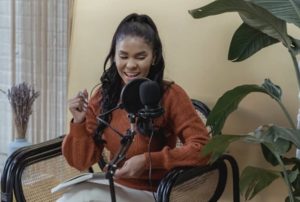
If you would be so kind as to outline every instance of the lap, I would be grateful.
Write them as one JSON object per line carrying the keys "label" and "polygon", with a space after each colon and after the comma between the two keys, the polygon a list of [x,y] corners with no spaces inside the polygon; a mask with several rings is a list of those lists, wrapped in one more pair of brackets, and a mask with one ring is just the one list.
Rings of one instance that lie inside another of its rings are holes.
{"label": "lap", "polygon": [[[63,202],[67,201],[78,202],[107,202],[111,201],[110,189],[108,184],[101,184],[90,182],[82,182],[84,183],[77,184],[69,188],[57,202]],[[116,199],[117,202],[131,202],[136,201],[151,202],[155,202],[152,192],[140,190],[133,189],[123,186],[119,184],[115,183],[115,187]]]}

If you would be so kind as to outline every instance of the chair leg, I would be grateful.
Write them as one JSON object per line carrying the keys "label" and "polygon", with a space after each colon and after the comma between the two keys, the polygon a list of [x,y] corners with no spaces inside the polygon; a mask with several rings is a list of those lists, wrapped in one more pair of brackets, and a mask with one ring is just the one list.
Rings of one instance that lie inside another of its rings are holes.
{"label": "chair leg", "polygon": [[236,161],[232,156],[224,154],[221,158],[222,158],[230,163],[232,169],[233,185],[233,201],[236,202],[240,202],[240,197],[239,180],[239,170],[238,165]]}

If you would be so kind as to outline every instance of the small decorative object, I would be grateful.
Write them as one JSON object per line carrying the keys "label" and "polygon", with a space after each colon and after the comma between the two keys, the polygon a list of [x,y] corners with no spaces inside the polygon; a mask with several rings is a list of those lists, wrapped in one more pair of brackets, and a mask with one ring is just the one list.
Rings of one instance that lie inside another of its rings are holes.
{"label": "small decorative object", "polygon": [[1,92],[6,94],[12,108],[15,125],[17,131],[14,142],[10,143],[9,148],[9,154],[10,154],[18,148],[22,146],[25,146],[29,144],[26,139],[26,135],[28,124],[29,118],[32,113],[32,107],[35,100],[40,94],[37,90],[36,92],[33,87],[28,84],[24,82],[20,84],[12,86],[7,92],[1,90]]}

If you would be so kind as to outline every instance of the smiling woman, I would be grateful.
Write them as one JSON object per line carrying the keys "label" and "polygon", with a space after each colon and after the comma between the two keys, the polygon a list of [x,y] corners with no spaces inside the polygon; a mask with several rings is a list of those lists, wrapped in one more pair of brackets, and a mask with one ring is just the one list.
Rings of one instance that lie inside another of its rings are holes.
{"label": "smiling woman", "polygon": [[[104,71],[100,73],[100,85],[88,100],[87,90],[83,91],[83,98],[80,92],[69,100],[69,109],[73,117],[70,123],[70,131],[63,141],[62,152],[69,164],[79,170],[85,170],[102,159],[102,152],[105,147],[110,153],[109,158],[110,162],[103,170],[109,180],[109,184],[83,182],[75,185],[68,190],[59,201],[111,201],[125,202],[138,201],[151,202],[156,201],[156,191],[160,181],[167,172],[176,167],[206,165],[208,158],[202,156],[200,152],[208,140],[209,136],[204,124],[197,114],[190,99],[186,93],[178,84],[163,79],[165,65],[164,61],[162,44],[155,24],[151,17],[145,14],[130,13],[121,21],[113,35],[110,49],[104,62]],[[148,80],[148,85],[139,86],[139,92],[149,93],[150,101],[144,103],[147,113],[139,112],[126,111],[119,107],[120,100],[125,107],[124,101],[120,95],[130,85],[142,78]],[[180,147],[176,147],[178,138],[184,143]],[[156,108],[150,108],[161,104],[162,109],[157,112]]]}
{"label": "smiling woman", "polygon": [[[32,85],[36,89],[41,92],[40,98],[35,104],[31,118],[29,122],[27,134],[28,140],[33,143],[41,142],[59,136],[65,131],[66,123],[66,104],[67,82],[68,54],[68,49],[69,45],[71,16],[73,4],[73,0],[30,0],[24,1],[12,0],[2,0],[0,4],[1,19],[8,19],[6,20],[0,20],[0,39],[1,53],[0,62],[1,66],[0,71],[0,88],[5,91],[16,83],[27,82]],[[12,112],[7,99],[5,95],[1,94],[0,98],[1,102],[0,109],[0,153],[7,153],[7,145],[10,140],[14,138],[15,131],[12,120]]]}

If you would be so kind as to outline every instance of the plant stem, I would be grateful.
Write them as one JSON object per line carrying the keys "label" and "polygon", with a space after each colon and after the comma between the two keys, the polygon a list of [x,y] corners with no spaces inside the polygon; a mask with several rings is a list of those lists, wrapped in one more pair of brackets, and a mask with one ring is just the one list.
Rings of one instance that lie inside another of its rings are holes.
{"label": "plant stem", "polygon": [[293,120],[287,110],[283,104],[280,100],[276,99],[278,103],[283,111],[288,120],[290,124],[293,129],[296,129],[296,125],[294,124]]}
{"label": "plant stem", "polygon": [[289,52],[292,58],[292,59],[294,66],[297,79],[298,85],[298,92],[300,89],[300,75],[298,63],[297,59],[294,53],[293,54],[293,50],[289,49]]}
{"label": "plant stem", "polygon": [[292,193],[292,190],[291,185],[288,178],[287,174],[287,170],[285,168],[284,164],[281,159],[279,155],[275,155],[277,159],[283,170],[284,180],[288,187],[289,198],[290,202],[294,202],[294,197]]}

